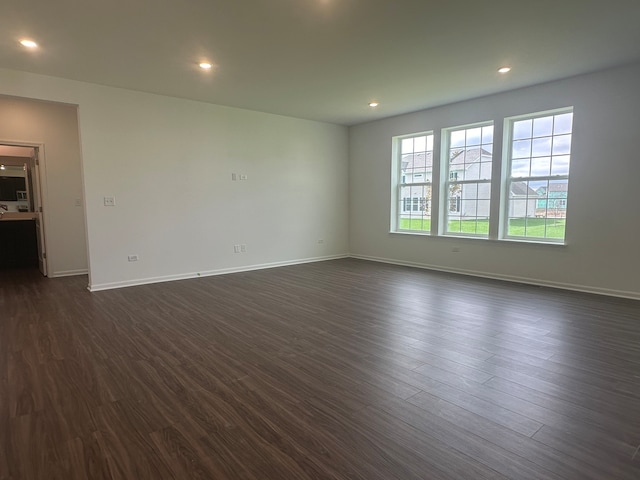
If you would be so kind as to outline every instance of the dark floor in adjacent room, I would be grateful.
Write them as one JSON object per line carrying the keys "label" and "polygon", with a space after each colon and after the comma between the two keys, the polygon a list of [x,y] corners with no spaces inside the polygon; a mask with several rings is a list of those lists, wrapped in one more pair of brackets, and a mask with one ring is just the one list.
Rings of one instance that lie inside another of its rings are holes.
{"label": "dark floor in adjacent room", "polygon": [[87,277],[47,279],[32,271],[0,272],[0,433],[0,479],[22,480],[43,479],[218,479],[381,479],[640,479],[640,302],[439,273],[350,259],[346,259],[92,293],[86,290]]}

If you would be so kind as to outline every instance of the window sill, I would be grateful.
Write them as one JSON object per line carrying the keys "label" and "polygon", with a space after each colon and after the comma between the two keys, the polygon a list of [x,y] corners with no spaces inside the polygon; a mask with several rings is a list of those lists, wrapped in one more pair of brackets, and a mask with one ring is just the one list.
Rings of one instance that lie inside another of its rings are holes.
{"label": "window sill", "polygon": [[433,237],[430,232],[422,231],[399,230],[393,231],[395,230],[392,230],[388,232],[391,234],[407,235],[414,236],[422,236]]}
{"label": "window sill", "polygon": [[403,235],[428,237],[436,239],[452,239],[464,241],[481,241],[500,244],[515,244],[539,246],[564,247],[568,246],[566,242],[561,242],[545,241],[541,239],[531,240],[515,238],[501,238],[501,239],[476,236],[460,236],[447,234],[443,235],[432,235],[428,232],[408,231],[394,231],[392,230],[388,233],[395,235]]}
{"label": "window sill", "polygon": [[566,241],[559,242],[557,241],[546,241],[543,239],[533,239],[508,238],[498,239],[495,241],[522,244],[547,245],[559,247],[563,247],[567,246]]}

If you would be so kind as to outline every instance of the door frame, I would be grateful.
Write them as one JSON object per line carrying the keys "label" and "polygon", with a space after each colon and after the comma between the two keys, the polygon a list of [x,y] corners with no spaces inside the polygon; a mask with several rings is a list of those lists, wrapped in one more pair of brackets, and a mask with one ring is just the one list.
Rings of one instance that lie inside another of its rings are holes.
{"label": "door frame", "polygon": [[[49,226],[48,217],[48,192],[47,185],[45,145],[44,142],[39,142],[16,140],[7,140],[0,138],[0,145],[33,148],[37,149],[37,156],[39,171],[39,175],[32,175],[34,185],[34,189],[39,188],[40,196],[40,201],[42,208],[42,212],[39,212],[45,254],[44,261],[47,276],[50,277],[51,270],[50,253],[47,231]],[[35,184],[39,181],[39,185]]]}

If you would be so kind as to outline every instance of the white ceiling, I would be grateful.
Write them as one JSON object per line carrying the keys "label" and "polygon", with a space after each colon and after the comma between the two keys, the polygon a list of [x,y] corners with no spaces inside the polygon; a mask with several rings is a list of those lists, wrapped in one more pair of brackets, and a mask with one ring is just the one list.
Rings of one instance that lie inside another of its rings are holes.
{"label": "white ceiling", "polygon": [[[349,125],[640,60],[640,0],[159,0],[12,0],[0,8],[0,67],[7,68],[321,121]],[[17,42],[26,36],[40,43],[38,51],[28,51]],[[217,65],[210,73],[200,70],[196,63],[206,59]],[[514,69],[504,77],[495,71],[505,63]],[[382,103],[376,110],[366,106],[372,99]]]}

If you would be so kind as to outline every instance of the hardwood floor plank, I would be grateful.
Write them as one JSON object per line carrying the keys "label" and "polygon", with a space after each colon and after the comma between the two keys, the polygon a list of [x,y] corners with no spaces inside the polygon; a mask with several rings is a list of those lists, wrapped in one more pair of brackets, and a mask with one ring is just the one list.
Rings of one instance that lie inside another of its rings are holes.
{"label": "hardwood floor plank", "polygon": [[[534,418],[539,418],[543,415],[547,415],[549,419],[544,422],[561,429],[568,424],[588,425],[591,431],[597,432],[605,438],[613,438],[618,437],[622,439],[632,448],[640,443],[640,432],[638,425],[630,424],[625,413],[609,414],[583,407],[503,379],[499,377],[494,377],[484,385],[490,388],[536,405],[543,408],[545,413],[541,414],[536,412],[535,406],[527,412]],[[546,411],[552,411],[558,415],[550,414]]]}
{"label": "hardwood floor plank", "polygon": [[[604,378],[596,373],[590,375],[586,372],[575,369],[557,368],[561,373],[523,363],[516,360],[506,359],[496,356],[487,360],[487,362],[527,376],[553,384],[552,390],[559,390],[563,388],[569,390],[579,390],[583,389],[592,395],[572,396],[574,403],[598,410],[610,411],[614,414],[633,407],[640,395],[640,382],[629,380],[619,380],[612,371],[611,378]],[[522,386],[532,386],[538,382],[532,381]],[[495,376],[500,376],[505,370],[500,370]],[[606,401],[599,401],[602,397]]]}
{"label": "hardwood floor plank", "polygon": [[527,286],[350,259],[337,260],[93,293],[86,292],[86,277],[42,278],[37,271],[0,272],[0,470],[0,480],[189,479],[313,479],[406,480],[410,479],[629,480],[640,478],[640,302]]}
{"label": "hardwood floor plank", "polygon": [[356,478],[364,480],[370,478],[383,478],[380,472],[373,466],[352,455],[353,442],[362,435],[358,432],[351,432],[346,429],[344,424],[323,413],[328,410],[333,412],[342,410],[334,403],[325,399],[319,400],[318,396],[306,397],[297,395],[295,391],[291,391],[279,379],[264,375],[242,378],[238,383],[238,388],[242,387],[246,388],[241,398],[253,398],[256,412],[267,417],[273,425],[282,425],[288,439],[285,445],[281,441],[273,443],[283,452],[290,456],[310,478]]}
{"label": "hardwood floor plank", "polygon": [[541,428],[543,424],[522,415],[518,413],[477,397],[466,394],[459,390],[452,388],[447,385],[441,384],[441,385],[431,388],[422,393],[416,395],[407,400],[410,404],[418,405],[424,395],[432,395],[447,401],[484,417],[492,421],[524,435],[531,436]]}
{"label": "hardwood floor plank", "polygon": [[445,336],[444,339],[467,345],[472,345],[475,347],[494,354],[507,353],[505,354],[523,353],[545,359],[549,358],[558,351],[555,346],[533,341],[522,343],[504,339],[499,336],[493,336],[489,334],[485,334],[478,329],[459,332]]}
{"label": "hardwood floor plank", "polygon": [[[391,401],[380,407],[384,411],[421,431],[426,435],[435,438],[483,465],[509,478],[534,479],[550,479],[557,480],[561,478],[552,471],[541,468],[528,460],[512,454],[506,450],[477,436],[473,435],[458,425],[458,421],[454,422],[449,422],[435,415],[425,415],[426,410],[421,407],[427,407],[426,399],[434,399],[437,403],[436,412],[442,408],[447,409],[450,404],[436,397],[425,394],[419,396],[410,406]],[[487,421],[485,417],[477,416]]]}
{"label": "hardwood floor plank", "polygon": [[555,361],[553,356],[548,361],[523,354],[508,355],[495,355],[486,360],[487,362],[513,369],[529,375],[545,378],[551,373],[552,377],[561,378],[560,375],[579,382],[585,383],[608,390],[615,391],[625,394],[636,395],[640,386],[637,381],[637,375],[621,371],[617,369],[613,370],[609,367],[601,368],[585,362],[568,364]]}
{"label": "hardwood floor plank", "polygon": [[589,408],[608,411],[616,411],[623,412],[634,411],[637,406],[637,396],[598,387],[574,380],[568,377],[551,373],[541,375],[537,372],[532,375],[521,373],[519,369],[502,367],[488,360],[483,371],[493,372],[495,376],[502,378],[548,395],[552,395],[567,401]]}
{"label": "hardwood floor plank", "polygon": [[8,377],[7,383],[8,387],[7,394],[10,402],[9,415],[13,417],[24,415],[40,411],[44,408],[44,401],[42,389],[43,378],[44,376],[42,366],[38,364],[35,353],[31,350],[25,349],[8,353],[8,359],[7,363]]}
{"label": "hardwood floor plank", "polygon": [[640,471],[640,465],[632,459],[636,450],[624,452],[628,448],[621,442],[612,443],[610,439],[583,431],[579,433],[561,430],[545,425],[533,438],[564,454],[572,457],[592,468],[600,469],[603,473],[603,478],[637,479]]}
{"label": "hardwood floor plank", "polygon": [[[425,474],[432,478],[454,478],[469,477],[479,479],[494,479],[509,478],[479,462],[453,447],[430,435],[419,435],[416,427],[373,407],[368,407],[367,409],[357,413],[354,418],[361,419],[375,434],[375,438],[388,438],[393,444],[401,448],[393,455],[409,467],[421,463],[429,465],[425,470],[423,466],[417,470],[408,471],[403,474],[404,478],[424,478]],[[416,456],[420,457],[420,463],[411,457]]]}
{"label": "hardwood floor plank", "polygon": [[[235,474],[242,478],[240,471],[235,465],[227,466],[224,462],[220,463],[216,462],[207,455],[207,451],[189,434],[185,437],[181,429],[171,426],[151,434],[150,436],[160,454],[162,460],[171,471],[174,478],[202,479],[201,480],[216,478],[225,479],[230,478],[225,471],[226,468],[233,468]],[[141,477],[145,479],[154,477]]]}
{"label": "hardwood floor plank", "polygon": [[[584,463],[562,454],[542,443],[491,421],[484,417],[452,404],[432,395],[424,394],[419,398],[419,405],[407,405],[397,402],[389,402],[380,408],[423,430],[430,435],[435,435],[437,431],[441,438],[470,456],[474,451],[480,461],[487,462],[492,456],[482,452],[497,448],[501,455],[515,454],[508,462],[506,467],[502,465],[503,461],[487,464],[499,470],[506,468],[518,468],[519,463],[524,462],[534,478],[552,473],[564,478],[597,479],[605,478],[605,472],[591,466],[584,467]],[[528,462],[533,462],[536,466],[529,465]],[[429,412],[429,416],[422,413]],[[535,473],[540,469],[541,473]]]}
{"label": "hardwood floor plank", "polygon": [[[421,366],[413,370],[419,373],[432,374],[436,369],[441,372],[446,372],[445,375],[455,375],[459,378],[468,380],[479,383],[483,383],[493,377],[493,375],[473,367],[455,361],[451,361],[442,357],[426,353],[420,357],[426,361],[426,365]],[[457,360],[461,359],[458,355]]]}
{"label": "hardwood floor plank", "polygon": [[111,480],[113,476],[108,463],[109,452],[104,452],[101,448],[96,439],[91,435],[86,438],[76,438],[68,442],[66,446],[69,453],[67,460],[63,462],[66,478],[71,478],[81,480]]}

